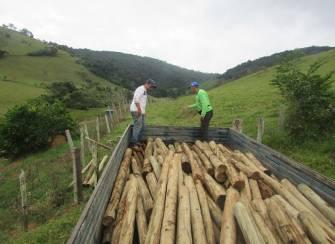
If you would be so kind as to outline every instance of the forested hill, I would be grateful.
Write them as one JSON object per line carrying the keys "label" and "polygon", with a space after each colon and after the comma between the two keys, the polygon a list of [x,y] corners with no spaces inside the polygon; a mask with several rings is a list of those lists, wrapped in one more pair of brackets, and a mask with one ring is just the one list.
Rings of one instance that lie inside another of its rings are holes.
{"label": "forested hill", "polygon": [[312,47],[298,48],[300,49],[289,50],[273,54],[272,55],[259,58],[252,61],[249,60],[238,65],[232,68],[227,70],[226,72],[219,76],[222,82],[229,80],[234,80],[240,78],[244,76],[278,64],[286,57],[290,55],[294,55],[298,57],[315,54],[333,49],[335,47],[323,46],[310,46]]}
{"label": "forested hill", "polygon": [[105,79],[110,80],[117,84],[127,88],[132,89],[141,84],[145,79],[152,78],[158,82],[159,86],[155,91],[155,96],[170,96],[175,97],[184,93],[187,86],[191,80],[196,80],[201,82],[216,78],[218,74],[204,73],[179,67],[157,59],[124,53],[109,51],[95,51],[87,49],[75,49],[63,46],[59,47],[63,49],[75,56],[80,58],[79,62],[88,68],[93,73]]}

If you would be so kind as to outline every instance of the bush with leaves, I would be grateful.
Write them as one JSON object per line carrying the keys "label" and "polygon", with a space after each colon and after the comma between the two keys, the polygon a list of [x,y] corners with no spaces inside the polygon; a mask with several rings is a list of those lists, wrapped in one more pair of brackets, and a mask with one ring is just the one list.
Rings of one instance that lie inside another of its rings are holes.
{"label": "bush with leaves", "polygon": [[63,104],[59,102],[51,103],[48,102],[42,98],[36,98],[20,106],[16,106],[8,111],[5,115],[4,123],[0,129],[0,150],[5,152],[6,156],[15,157],[24,154],[34,152],[48,147],[51,138],[58,134],[64,134],[65,129],[74,129],[75,123],[66,110]]}
{"label": "bush with leaves", "polygon": [[334,129],[335,123],[335,93],[332,87],[332,76],[334,72],[332,72],[322,75],[318,72],[323,63],[319,61],[312,64],[305,73],[296,66],[296,60],[292,60],[287,60],[277,68],[277,73],[275,77],[272,81],[272,84],[278,87],[287,105],[287,109],[286,128],[288,129],[288,133],[298,139],[309,138],[316,138],[329,132],[329,131]]}

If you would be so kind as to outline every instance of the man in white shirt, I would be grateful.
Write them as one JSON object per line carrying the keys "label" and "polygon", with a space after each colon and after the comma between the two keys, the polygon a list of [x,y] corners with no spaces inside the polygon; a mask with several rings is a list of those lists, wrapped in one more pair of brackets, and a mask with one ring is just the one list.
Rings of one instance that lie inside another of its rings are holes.
{"label": "man in white shirt", "polygon": [[140,86],[135,90],[132,102],[130,106],[130,110],[133,120],[133,128],[132,133],[131,144],[136,144],[139,142],[139,138],[140,134],[144,127],[145,121],[145,112],[147,101],[147,91],[153,88],[156,88],[157,86],[155,81],[151,79],[147,79],[144,84]]}

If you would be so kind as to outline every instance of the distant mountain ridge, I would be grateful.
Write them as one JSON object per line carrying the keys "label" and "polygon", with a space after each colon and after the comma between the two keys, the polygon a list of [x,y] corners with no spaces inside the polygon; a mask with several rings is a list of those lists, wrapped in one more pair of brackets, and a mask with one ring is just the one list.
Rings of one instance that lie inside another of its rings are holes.
{"label": "distant mountain ridge", "polygon": [[76,49],[65,46],[60,46],[58,47],[79,58],[80,64],[84,65],[93,73],[105,79],[113,81],[116,84],[125,87],[129,89],[133,89],[147,79],[152,78],[158,82],[158,88],[154,91],[154,95],[175,97],[184,94],[186,88],[190,81],[195,80],[202,82],[217,78],[218,74],[208,73],[186,69],[157,59],[119,52],[109,51],[95,51],[87,49]]}
{"label": "distant mountain ridge", "polygon": [[230,80],[234,80],[246,75],[257,72],[261,70],[278,64],[286,57],[290,55],[294,54],[298,57],[315,54],[333,49],[335,47],[325,46],[309,46],[311,47],[300,48],[292,50],[288,50],[270,55],[271,56],[265,56],[251,61],[249,60],[229,69],[217,78],[219,78],[225,81]]}

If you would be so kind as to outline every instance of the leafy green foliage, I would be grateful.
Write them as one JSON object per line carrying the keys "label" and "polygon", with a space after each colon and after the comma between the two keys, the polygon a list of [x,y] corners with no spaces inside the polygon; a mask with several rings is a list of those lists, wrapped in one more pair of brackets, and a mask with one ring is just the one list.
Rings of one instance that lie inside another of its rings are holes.
{"label": "leafy green foliage", "polygon": [[0,50],[0,59],[6,57],[8,54],[8,52],[3,50]]}
{"label": "leafy green foliage", "polygon": [[56,47],[50,46],[52,47],[47,47],[36,51],[30,52],[26,55],[31,56],[49,56],[53,57],[57,55],[58,50],[57,47]]}
{"label": "leafy green foliage", "polygon": [[287,111],[288,112],[286,124],[289,134],[300,139],[306,137],[316,138],[321,135],[323,135],[331,130],[335,124],[335,93],[332,89],[332,81],[331,79],[333,72],[323,75],[318,74],[317,72],[323,64],[320,62],[315,62],[304,72],[299,69],[295,64],[296,60],[288,60],[277,68],[277,73],[272,81],[273,85],[278,87],[288,106]]}
{"label": "leafy green foliage", "polygon": [[63,134],[66,129],[74,128],[75,123],[74,122],[67,112],[63,104],[59,102],[56,102],[52,104],[41,98],[37,98],[26,103],[20,106],[16,106],[8,111],[5,115],[4,123],[0,131],[0,149],[4,151],[6,155],[13,157],[28,153],[34,152],[47,147],[49,142],[52,137],[58,134]]}

